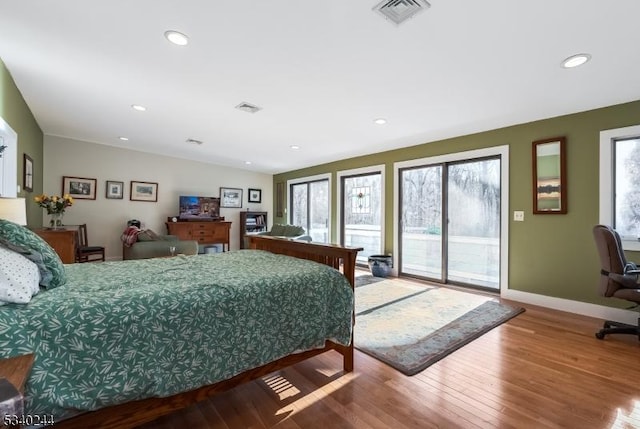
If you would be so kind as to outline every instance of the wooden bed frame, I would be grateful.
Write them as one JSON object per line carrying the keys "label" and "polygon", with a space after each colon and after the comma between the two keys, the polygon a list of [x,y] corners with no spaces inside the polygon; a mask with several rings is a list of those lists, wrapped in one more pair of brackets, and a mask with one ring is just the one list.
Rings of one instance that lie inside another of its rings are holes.
{"label": "wooden bed frame", "polygon": [[[343,356],[343,371],[348,372],[353,371],[353,340],[349,346],[345,346],[327,341],[324,348],[311,350],[286,356],[268,364],[246,371],[226,380],[190,391],[163,398],[150,398],[112,406],[79,415],[56,424],[55,428],[71,429],[100,428],[131,428],[154,420],[159,417],[187,407],[214,395],[231,389],[246,382],[260,378],[272,372],[289,366],[330,350],[335,350]],[[354,289],[355,282],[355,265],[357,253],[363,248],[347,247],[329,244],[312,243],[268,236],[249,236],[249,248],[268,251],[323,263],[337,269],[342,268],[342,272]]]}

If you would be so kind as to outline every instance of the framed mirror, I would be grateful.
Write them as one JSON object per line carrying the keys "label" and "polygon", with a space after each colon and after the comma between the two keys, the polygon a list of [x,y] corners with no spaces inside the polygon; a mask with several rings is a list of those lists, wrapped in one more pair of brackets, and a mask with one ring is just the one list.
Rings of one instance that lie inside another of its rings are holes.
{"label": "framed mirror", "polygon": [[556,138],[534,141],[532,145],[533,175],[533,214],[567,214],[567,188],[566,165],[566,137],[556,137]]}

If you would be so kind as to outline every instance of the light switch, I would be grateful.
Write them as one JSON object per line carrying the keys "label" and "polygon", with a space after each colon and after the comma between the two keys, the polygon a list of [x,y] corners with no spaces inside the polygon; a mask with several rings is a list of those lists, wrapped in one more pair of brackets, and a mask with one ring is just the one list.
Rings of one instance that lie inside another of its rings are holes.
{"label": "light switch", "polygon": [[524,211],[514,211],[514,215],[513,220],[516,221],[524,221]]}

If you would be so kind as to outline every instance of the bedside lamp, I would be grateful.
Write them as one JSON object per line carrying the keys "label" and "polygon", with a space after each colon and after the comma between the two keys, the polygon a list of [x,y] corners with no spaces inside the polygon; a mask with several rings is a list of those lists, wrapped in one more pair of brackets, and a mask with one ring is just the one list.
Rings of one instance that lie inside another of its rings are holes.
{"label": "bedside lamp", "polygon": [[23,226],[27,225],[26,211],[26,207],[25,198],[0,198],[0,219],[4,219],[15,223]]}

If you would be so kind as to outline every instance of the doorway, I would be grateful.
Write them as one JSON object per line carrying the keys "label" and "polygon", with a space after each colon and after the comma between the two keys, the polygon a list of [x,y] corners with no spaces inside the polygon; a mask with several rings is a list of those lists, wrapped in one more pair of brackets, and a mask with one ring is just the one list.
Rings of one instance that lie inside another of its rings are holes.
{"label": "doorway", "polygon": [[423,164],[399,169],[399,238],[400,256],[399,273],[436,281],[493,290],[500,289],[501,273],[501,245],[502,211],[501,156],[495,156]]}

